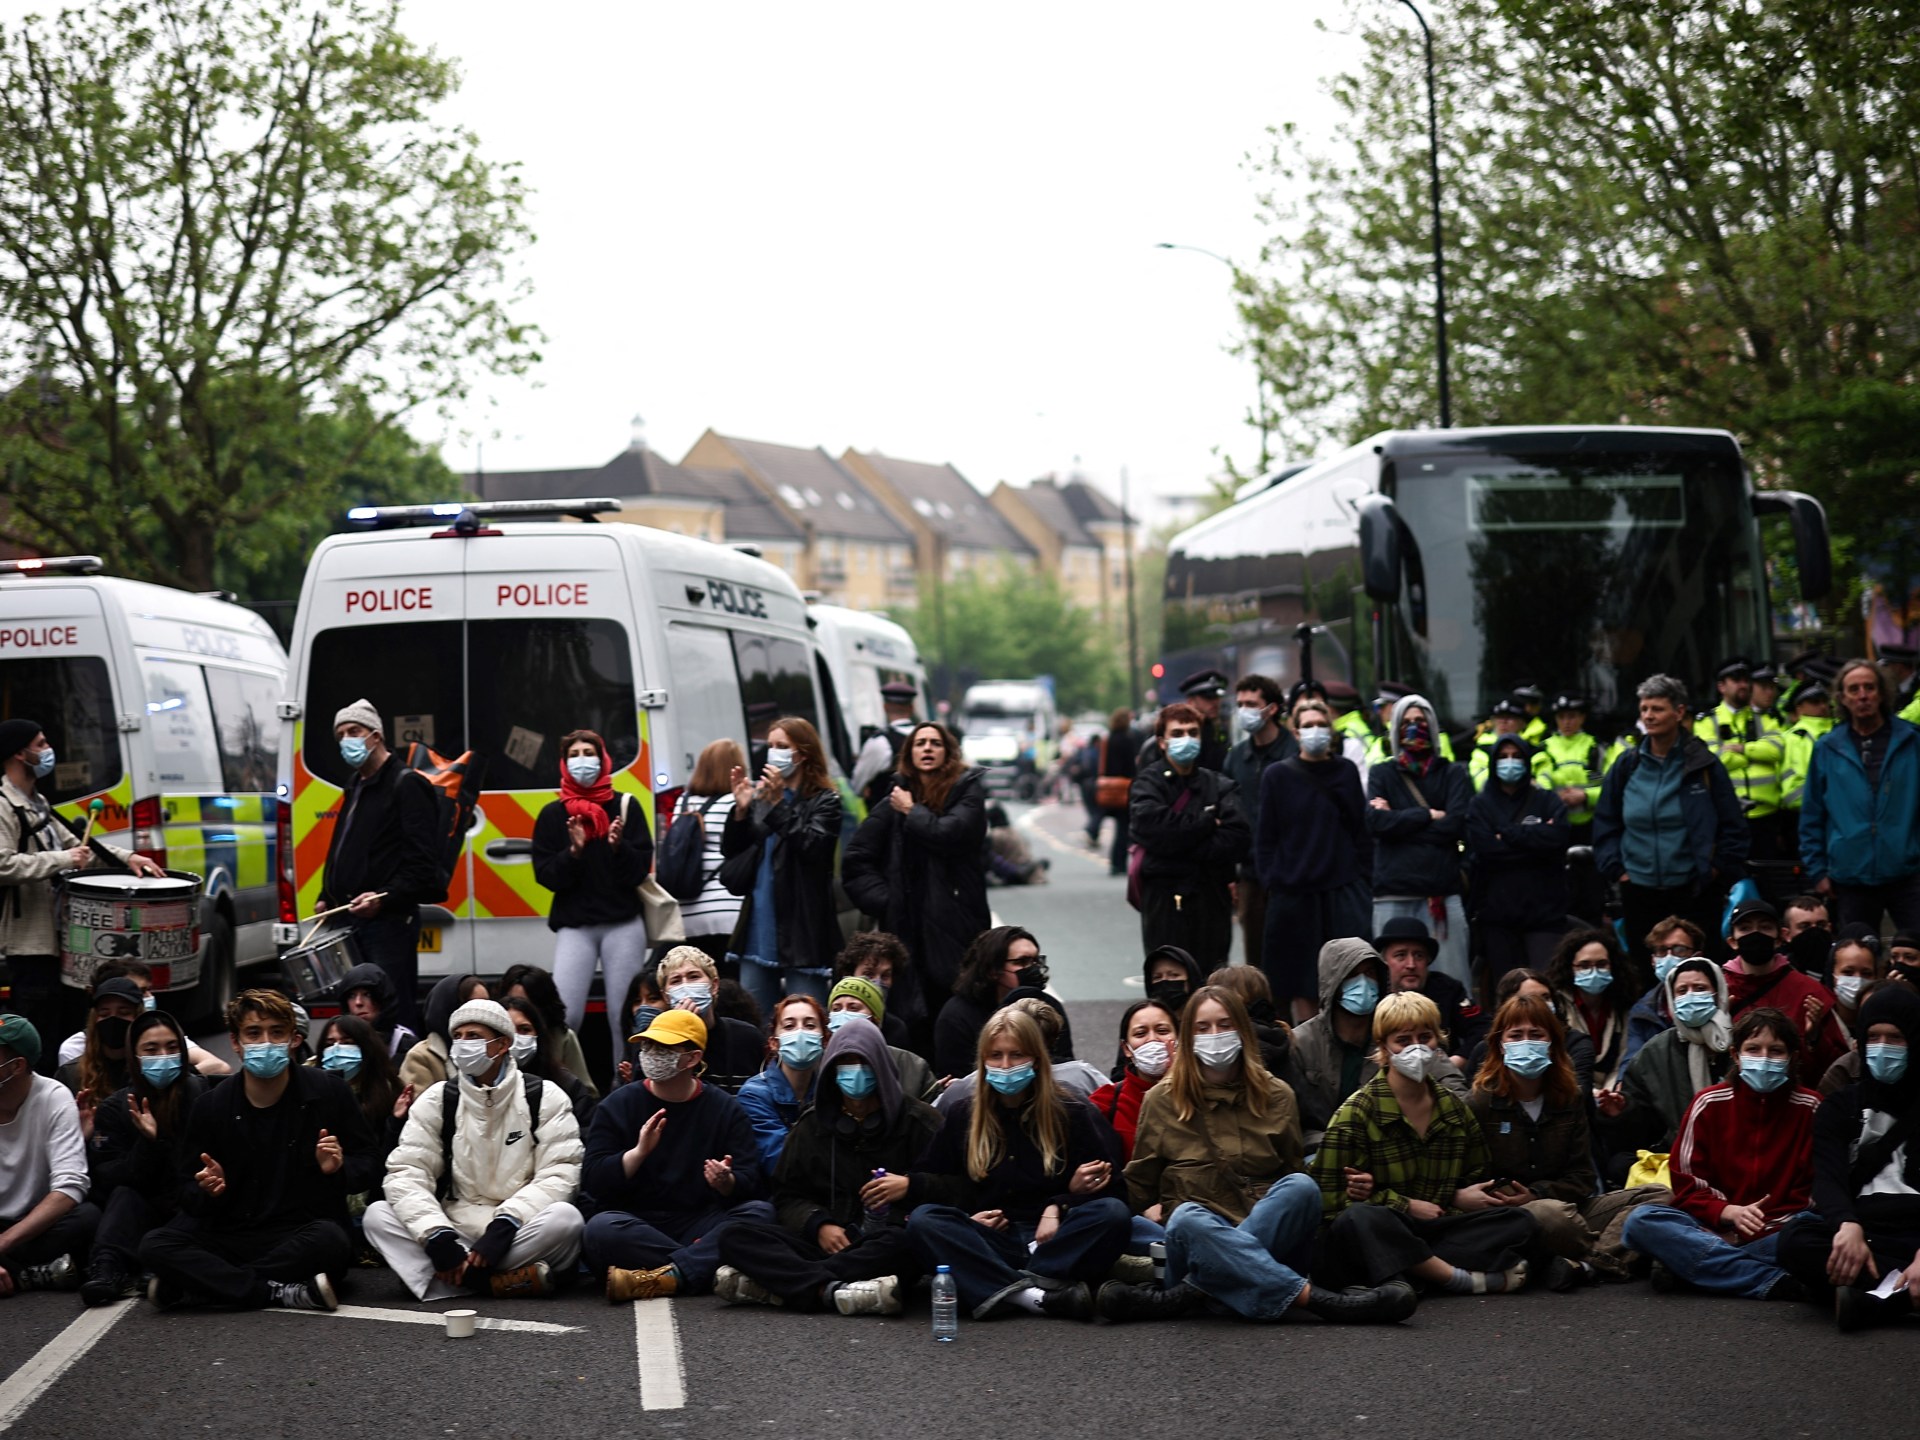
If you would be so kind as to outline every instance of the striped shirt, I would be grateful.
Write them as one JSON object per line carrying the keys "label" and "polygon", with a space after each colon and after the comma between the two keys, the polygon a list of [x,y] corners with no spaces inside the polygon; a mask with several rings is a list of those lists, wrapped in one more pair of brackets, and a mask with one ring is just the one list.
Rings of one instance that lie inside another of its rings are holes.
{"label": "striped shirt", "polygon": [[730,791],[715,797],[685,796],[681,813],[701,814],[704,831],[704,842],[701,866],[705,882],[699,896],[679,905],[686,936],[730,935],[735,928],[742,905],[742,897],[732,894],[719,882],[718,873],[722,861],[721,842],[726,823],[733,810],[734,798]]}

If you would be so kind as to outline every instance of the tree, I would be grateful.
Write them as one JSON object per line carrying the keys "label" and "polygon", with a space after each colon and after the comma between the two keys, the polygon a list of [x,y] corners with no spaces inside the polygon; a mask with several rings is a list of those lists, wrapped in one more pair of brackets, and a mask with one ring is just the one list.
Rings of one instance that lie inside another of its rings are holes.
{"label": "tree", "polygon": [[995,570],[969,570],[940,584],[937,593],[924,593],[915,609],[900,617],[930,672],[947,671],[957,689],[983,679],[1053,676],[1058,705],[1065,711],[1110,705],[1120,692],[1125,640],[1111,635],[1094,614],[1070,602],[1056,576],[1028,571],[1005,559]]}
{"label": "tree", "polygon": [[510,256],[531,237],[522,217],[524,190],[512,168],[484,160],[475,135],[430,118],[458,80],[451,63],[417,48],[395,29],[396,6],[376,0],[130,0],[0,32],[0,338],[0,453],[9,508],[5,538],[29,545],[101,553],[113,571],[201,590],[219,584],[223,546],[244,557],[223,567],[252,574],[304,549],[351,481],[402,491],[436,466],[397,429],[402,416],[463,396],[473,370],[519,373],[535,360],[534,332],[510,318]]}
{"label": "tree", "polygon": [[[1823,496],[1842,530],[1920,516],[1920,395],[1920,183],[1913,137],[1920,129],[1920,5],[1859,0],[1643,0],[1543,6],[1524,0],[1458,0],[1435,27],[1455,410],[1461,424],[1638,422],[1729,427],[1745,442],[1763,483],[1790,483]],[[1362,8],[1365,63],[1332,87],[1345,116],[1335,153],[1314,154],[1283,130],[1266,162],[1277,185],[1263,203],[1277,233],[1247,312],[1285,413],[1320,435],[1355,439],[1378,428],[1429,423],[1434,412],[1424,84],[1418,32],[1389,7]]]}

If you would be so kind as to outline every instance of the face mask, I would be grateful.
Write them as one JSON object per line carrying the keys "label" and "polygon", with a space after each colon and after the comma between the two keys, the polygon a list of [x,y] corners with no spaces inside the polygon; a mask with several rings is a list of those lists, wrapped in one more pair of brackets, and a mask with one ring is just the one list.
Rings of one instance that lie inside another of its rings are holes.
{"label": "face mask", "polygon": [[1427,1079],[1428,1069],[1434,1060],[1435,1052],[1429,1046],[1415,1045],[1390,1055],[1390,1063],[1394,1069],[1410,1080],[1421,1081]]}
{"label": "face mask", "polygon": [[1831,952],[1834,938],[1831,932],[1821,927],[1814,927],[1801,932],[1788,942],[1786,946],[1792,965],[1815,975],[1824,967]]}
{"label": "face mask", "polygon": [[1177,1016],[1185,1004],[1189,994],[1189,983],[1182,980],[1162,980],[1148,987],[1148,993],[1151,998]]}
{"label": "face mask", "polygon": [[509,1053],[518,1066],[523,1066],[533,1060],[537,1053],[539,1040],[538,1036],[516,1034],[511,1041]]}
{"label": "face mask", "polygon": [[1908,1065],[1908,1049],[1907,1045],[1882,1042],[1870,1042],[1866,1047],[1865,1061],[1868,1071],[1875,1080],[1887,1084],[1897,1084],[1905,1075]]}
{"label": "face mask", "polygon": [[1594,968],[1573,971],[1574,982],[1581,991],[1589,995],[1600,995],[1610,986],[1612,979],[1611,970]]}
{"label": "face mask", "polygon": [[646,1079],[658,1082],[663,1082],[673,1078],[679,1071],[681,1063],[680,1051],[673,1049],[643,1049],[639,1057],[641,1070]]}
{"label": "face mask", "polygon": [[1835,977],[1834,990],[1841,1003],[1850,1009],[1857,1007],[1861,991],[1867,982],[1867,977],[1852,975]]}
{"label": "face mask", "polygon": [[1309,726],[1302,729],[1299,734],[1299,743],[1303,754],[1315,757],[1323,756],[1329,753],[1332,745],[1332,732],[1330,727],[1322,726]]}
{"label": "face mask", "polygon": [[1198,758],[1201,748],[1201,742],[1198,737],[1182,736],[1168,740],[1167,753],[1171,761],[1179,765],[1190,765]]}
{"label": "face mask", "polygon": [[576,784],[584,787],[591,785],[600,778],[602,763],[598,756],[575,756],[567,759],[566,768],[569,775]]}
{"label": "face mask", "polygon": [[140,1057],[140,1069],[146,1081],[156,1089],[166,1089],[178,1079],[183,1069],[184,1057],[178,1054]]}
{"label": "face mask", "polygon": [[1410,719],[1403,726],[1401,744],[1403,749],[1416,750],[1425,750],[1431,748],[1431,737],[1427,722],[1423,719]]}
{"label": "face mask", "polygon": [[856,1018],[864,1018],[854,1011],[848,1010],[832,1012],[828,1017],[828,1027],[829,1033],[836,1033],[849,1021]]}
{"label": "face mask", "polygon": [[126,1043],[131,1021],[126,1017],[103,1017],[95,1022],[95,1037],[104,1048],[115,1050],[123,1049]]}
{"label": "face mask", "polygon": [[1672,1004],[1677,1022],[1691,1026],[1700,1026],[1712,1019],[1718,1008],[1717,997],[1710,992],[1693,991],[1677,997]]}
{"label": "face mask", "polygon": [[143,1010],[150,1012],[154,1011],[157,1007],[156,997],[149,993],[143,995]]}
{"label": "face mask", "polygon": [[358,1045],[342,1042],[334,1045],[326,1050],[321,1057],[321,1067],[329,1071],[339,1073],[348,1079],[353,1078],[361,1067],[362,1051]]}
{"label": "face mask", "polygon": [[1761,1093],[1769,1093],[1778,1089],[1787,1083],[1789,1076],[1788,1061],[1744,1055],[1740,1057],[1740,1072],[1743,1080],[1753,1089]]}
{"label": "face mask", "polygon": [[1265,708],[1252,708],[1242,707],[1237,710],[1236,717],[1241,730],[1249,734],[1256,733],[1266,725],[1267,715]]}
{"label": "face mask", "polygon": [[985,1073],[988,1084],[997,1092],[1004,1095],[1015,1095],[1024,1091],[1031,1085],[1036,1068],[1031,1062],[1007,1069],[987,1068]]}
{"label": "face mask", "polygon": [[877,1086],[877,1076],[872,1067],[865,1065],[848,1064],[837,1066],[833,1073],[835,1081],[843,1095],[853,1099],[863,1098],[873,1093]]}
{"label": "face mask", "polygon": [[779,1057],[782,1063],[800,1069],[809,1068],[818,1062],[824,1049],[823,1037],[818,1031],[796,1031],[783,1034],[778,1041]]}
{"label": "face mask", "polygon": [[44,778],[52,773],[56,764],[56,753],[51,747],[39,753],[33,765],[33,771],[36,778]]}
{"label": "face mask", "polygon": [[711,1001],[712,987],[710,982],[702,980],[689,982],[669,987],[668,999],[673,1008],[684,1008],[683,1001],[692,1000],[696,1002],[696,1009],[705,1010]]}
{"label": "face mask", "polygon": [[1550,1064],[1550,1044],[1546,1041],[1532,1040],[1504,1041],[1502,1047],[1503,1060],[1508,1069],[1522,1078],[1533,1078],[1543,1073]]}
{"label": "face mask", "polygon": [[1495,774],[1502,783],[1514,784],[1524,779],[1527,773],[1527,763],[1518,757],[1502,757],[1495,762]]}
{"label": "face mask", "polygon": [[1137,1046],[1132,1050],[1131,1061],[1134,1069],[1143,1076],[1156,1078],[1164,1074],[1169,1067],[1172,1053],[1169,1045],[1160,1041],[1147,1041]]}
{"label": "face mask", "polygon": [[476,1079],[485,1073],[495,1062],[495,1058],[487,1053],[488,1041],[477,1039],[459,1039],[452,1042],[450,1049],[452,1064],[464,1074]]}
{"label": "face mask", "polygon": [[1195,1036],[1190,1044],[1195,1055],[1203,1065],[1216,1068],[1227,1066],[1240,1056],[1243,1047],[1241,1037],[1235,1032],[1218,1032]]}
{"label": "face mask", "polygon": [[794,762],[794,751],[790,748],[772,747],[767,752],[767,763],[777,771],[783,774],[791,770]]}
{"label": "face mask", "polygon": [[1343,1011],[1358,1017],[1370,1016],[1376,1007],[1380,996],[1380,986],[1371,976],[1351,976],[1343,983],[1340,993],[1340,1006]]}
{"label": "face mask", "polygon": [[1682,957],[1670,955],[1654,955],[1653,961],[1657,982],[1664,984],[1681,963]]}
{"label": "face mask", "polygon": [[1738,938],[1734,947],[1744,966],[1749,970],[1764,969],[1772,965],[1779,946],[1776,938],[1761,932],[1751,932]]}
{"label": "face mask", "polygon": [[256,1078],[269,1079],[277,1077],[287,1069],[290,1062],[290,1048],[287,1044],[273,1043],[260,1043],[243,1045],[243,1066],[246,1072]]}
{"label": "face mask", "polygon": [[365,739],[360,737],[344,737],[339,742],[339,751],[343,760],[350,766],[357,769],[366,762],[369,752],[369,747]]}

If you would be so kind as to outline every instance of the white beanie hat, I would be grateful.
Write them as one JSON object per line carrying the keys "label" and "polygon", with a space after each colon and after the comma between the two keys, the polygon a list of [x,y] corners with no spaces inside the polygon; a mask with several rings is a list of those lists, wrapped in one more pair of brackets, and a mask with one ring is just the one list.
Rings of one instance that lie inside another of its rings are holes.
{"label": "white beanie hat", "polygon": [[478,1023],[494,1030],[500,1035],[511,1038],[515,1032],[511,1018],[503,1006],[489,999],[470,999],[454,1011],[448,1022],[447,1030],[449,1035],[459,1026],[466,1023]]}
{"label": "white beanie hat", "polygon": [[373,732],[384,734],[384,727],[380,715],[370,701],[363,698],[355,701],[338,711],[333,722],[336,731],[345,723],[356,723]]}

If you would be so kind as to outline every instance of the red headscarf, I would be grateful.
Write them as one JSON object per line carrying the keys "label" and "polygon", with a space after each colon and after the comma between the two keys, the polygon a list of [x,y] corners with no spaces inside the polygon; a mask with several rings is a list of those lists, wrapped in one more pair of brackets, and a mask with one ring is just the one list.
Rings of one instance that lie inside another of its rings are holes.
{"label": "red headscarf", "polygon": [[610,828],[610,818],[605,806],[616,797],[611,782],[612,767],[604,740],[594,732],[584,731],[574,736],[574,743],[581,739],[591,740],[597,748],[601,763],[600,775],[592,786],[583,786],[577,783],[568,771],[565,755],[560,761],[560,794],[569,817],[581,819],[587,827],[589,840],[603,838]]}

